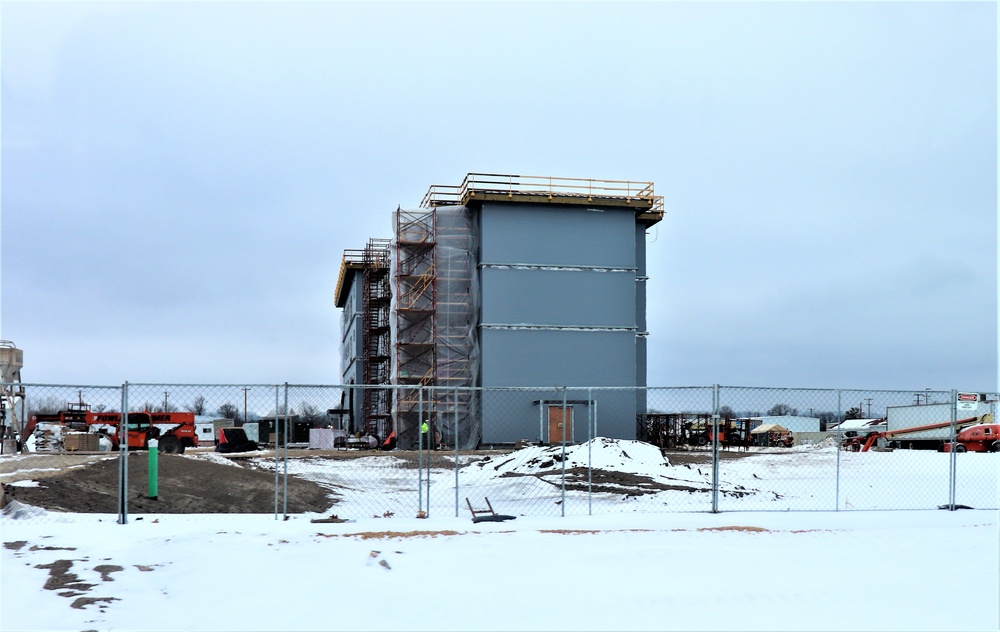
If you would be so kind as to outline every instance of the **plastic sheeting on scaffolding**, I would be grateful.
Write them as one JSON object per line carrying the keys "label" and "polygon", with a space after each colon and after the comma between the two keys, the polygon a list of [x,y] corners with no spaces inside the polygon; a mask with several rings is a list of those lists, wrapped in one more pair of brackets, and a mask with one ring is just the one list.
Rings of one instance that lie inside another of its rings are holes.
{"label": "plastic sheeting on scaffolding", "polygon": [[[437,329],[437,386],[465,389],[478,385],[480,360],[478,330],[480,309],[476,253],[478,249],[475,226],[475,215],[465,206],[437,207],[437,286],[438,290]],[[457,443],[460,448],[471,449],[477,447],[481,433],[481,421],[478,394],[470,389],[442,393],[438,399],[448,403],[441,411],[439,421],[443,441],[455,446],[457,429]]]}
{"label": "plastic sheeting on scaffolding", "polygon": [[477,385],[479,361],[478,332],[479,297],[475,256],[477,247],[473,213],[465,206],[447,206],[429,210],[397,210],[394,214],[395,233],[392,276],[396,290],[393,294],[393,383],[397,385],[393,408],[393,419],[400,447],[413,448],[418,445],[420,424],[426,421],[431,428],[427,439],[436,444],[469,449],[477,446],[482,433],[476,393],[465,389]]}

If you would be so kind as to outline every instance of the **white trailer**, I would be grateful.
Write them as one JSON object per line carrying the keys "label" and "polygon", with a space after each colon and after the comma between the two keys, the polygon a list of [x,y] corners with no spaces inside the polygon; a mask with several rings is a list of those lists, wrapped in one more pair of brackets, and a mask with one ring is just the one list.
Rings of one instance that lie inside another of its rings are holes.
{"label": "white trailer", "polygon": [[[954,408],[952,403],[937,403],[937,404],[887,407],[886,430],[879,439],[879,444],[891,448],[933,449],[941,450],[945,442],[952,440],[952,427],[951,422]],[[956,417],[956,424],[954,429],[956,433],[964,427],[976,423],[987,423],[992,420],[989,403],[979,402],[976,411],[962,411]]]}

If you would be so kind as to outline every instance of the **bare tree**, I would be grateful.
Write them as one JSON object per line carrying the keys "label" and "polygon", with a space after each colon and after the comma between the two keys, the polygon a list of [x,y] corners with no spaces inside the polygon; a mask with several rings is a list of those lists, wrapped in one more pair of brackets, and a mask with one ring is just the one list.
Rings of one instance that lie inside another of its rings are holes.
{"label": "bare tree", "polygon": [[784,403],[779,403],[770,408],[767,413],[768,416],[793,416],[798,414],[798,410]]}
{"label": "bare tree", "polygon": [[206,408],[206,401],[204,396],[200,395],[196,397],[189,407],[189,411],[194,413],[196,415],[204,415]]}
{"label": "bare tree", "polygon": [[217,411],[220,416],[226,419],[230,419],[235,420],[239,415],[239,410],[237,406],[231,403],[227,403],[220,406]]}
{"label": "bare tree", "polygon": [[815,414],[815,416],[819,418],[820,422],[820,431],[825,432],[830,424],[836,423],[837,417],[836,413],[829,411],[822,411]]}
{"label": "bare tree", "polygon": [[42,398],[28,398],[28,406],[29,414],[50,414],[58,412],[65,408],[65,402],[54,396],[47,396]]}
{"label": "bare tree", "polygon": [[322,416],[317,408],[313,405],[307,402],[302,402],[299,415],[300,419],[308,422],[312,425],[321,420]]}

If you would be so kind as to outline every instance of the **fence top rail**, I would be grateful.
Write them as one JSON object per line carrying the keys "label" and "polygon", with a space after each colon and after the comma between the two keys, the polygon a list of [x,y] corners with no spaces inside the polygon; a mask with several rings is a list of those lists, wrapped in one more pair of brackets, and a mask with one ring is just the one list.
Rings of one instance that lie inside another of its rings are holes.
{"label": "fence top rail", "polygon": [[127,382],[128,388],[139,387],[198,387],[221,388],[228,388],[232,387],[237,388],[278,388],[288,385],[283,383],[279,384],[273,383],[159,383],[155,382],[143,383]]}
{"label": "fence top rail", "polygon": [[20,387],[49,388],[91,389],[112,390],[122,390],[123,384],[115,385],[99,385],[77,384],[45,383],[25,382],[0,382],[3,387],[13,386]]}
{"label": "fence top rail", "polygon": [[[548,385],[497,387],[459,387],[434,385],[370,384],[274,383],[213,383],[143,382],[127,382],[117,385],[27,382],[0,382],[0,386],[9,387],[56,388],[118,390],[125,388],[173,387],[180,388],[253,388],[268,389],[283,388],[350,389],[370,389],[415,390],[421,388],[425,390],[468,391],[573,391],[599,390],[610,391],[656,391],[709,390],[717,387],[722,390],[767,391],[773,392],[832,393],[848,394],[862,393],[903,394],[911,395],[915,393],[942,396],[950,395],[951,390],[850,388],[739,386],[708,385],[700,386],[576,386]],[[977,391],[993,397],[1000,396],[996,391]]]}
{"label": "fence top rail", "polygon": [[719,385],[719,389],[769,391],[796,392],[821,392],[844,393],[853,393],[857,392],[866,393],[904,393],[908,394],[919,393],[929,393],[937,395],[950,393],[950,390],[903,389],[853,388],[806,387],[780,387],[758,386],[735,386]]}

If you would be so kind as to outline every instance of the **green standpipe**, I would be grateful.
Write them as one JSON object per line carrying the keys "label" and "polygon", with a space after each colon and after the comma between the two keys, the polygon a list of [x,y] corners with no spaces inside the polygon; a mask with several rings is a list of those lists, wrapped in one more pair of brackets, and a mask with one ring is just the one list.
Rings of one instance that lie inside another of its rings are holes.
{"label": "green standpipe", "polygon": [[158,440],[152,439],[148,441],[148,497],[151,499],[158,499]]}

